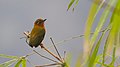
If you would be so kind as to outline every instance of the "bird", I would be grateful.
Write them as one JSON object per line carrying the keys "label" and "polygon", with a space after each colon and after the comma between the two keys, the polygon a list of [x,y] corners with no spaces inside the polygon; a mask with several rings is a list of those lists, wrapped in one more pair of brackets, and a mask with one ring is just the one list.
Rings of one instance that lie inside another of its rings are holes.
{"label": "bird", "polygon": [[45,29],[44,22],[48,19],[44,19],[44,20],[40,18],[38,19],[34,22],[34,26],[31,32],[30,33],[28,45],[33,48],[34,46],[35,48],[38,47],[40,44],[41,46],[41,42],[43,41],[46,31]]}

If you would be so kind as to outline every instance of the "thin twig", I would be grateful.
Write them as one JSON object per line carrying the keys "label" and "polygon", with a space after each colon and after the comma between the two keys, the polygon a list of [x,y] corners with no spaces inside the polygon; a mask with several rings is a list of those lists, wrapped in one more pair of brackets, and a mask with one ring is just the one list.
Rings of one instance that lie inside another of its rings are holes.
{"label": "thin twig", "polygon": [[63,60],[65,61],[66,55],[66,51],[64,51],[64,56]]}
{"label": "thin twig", "polygon": [[[68,38],[64,40],[62,40],[56,43],[55,45],[59,45],[63,43],[71,40],[76,39],[80,37],[81,37],[85,36],[83,34],[81,35],[75,36]],[[54,46],[48,46],[48,48],[52,47]]]}
{"label": "thin twig", "polygon": [[31,53],[30,53],[24,56],[25,58],[34,54],[36,53],[33,52]]}
{"label": "thin twig", "polygon": [[24,39],[28,38],[24,36],[24,37],[19,38],[21,39],[26,38]]}
{"label": "thin twig", "polygon": [[63,61],[57,56],[50,51],[45,47],[44,46],[42,43],[40,46],[42,48],[54,57],[58,60],[63,63]]}
{"label": "thin twig", "polygon": [[[56,43],[55,45],[58,45],[71,40],[79,38],[84,36],[86,35],[82,34],[80,35],[75,36],[68,38],[67,38]],[[104,32],[104,31],[106,28],[105,29],[100,31],[99,33]],[[91,32],[90,35],[94,34],[94,32]],[[52,47],[53,46],[48,46],[48,48]],[[106,30],[109,31],[111,29]]]}
{"label": "thin twig", "polygon": [[35,67],[35,64],[31,63],[27,58],[27,62],[31,64],[33,66],[31,67]]}
{"label": "thin twig", "polygon": [[27,32],[23,32],[24,35],[28,38],[30,38],[30,32],[28,30]]}
{"label": "thin twig", "polygon": [[50,37],[52,43],[60,59],[62,59],[58,50],[57,49],[57,48],[54,43],[53,39]]}
{"label": "thin twig", "polygon": [[56,63],[60,63],[47,57],[42,55],[36,51],[34,50],[32,50],[40,56],[47,59]]}

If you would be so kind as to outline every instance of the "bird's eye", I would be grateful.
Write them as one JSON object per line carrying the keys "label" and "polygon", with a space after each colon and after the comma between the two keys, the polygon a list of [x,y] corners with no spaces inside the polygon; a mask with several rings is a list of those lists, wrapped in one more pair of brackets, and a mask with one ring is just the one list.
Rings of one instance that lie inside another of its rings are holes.
{"label": "bird's eye", "polygon": [[38,23],[40,24],[44,21],[40,21]]}

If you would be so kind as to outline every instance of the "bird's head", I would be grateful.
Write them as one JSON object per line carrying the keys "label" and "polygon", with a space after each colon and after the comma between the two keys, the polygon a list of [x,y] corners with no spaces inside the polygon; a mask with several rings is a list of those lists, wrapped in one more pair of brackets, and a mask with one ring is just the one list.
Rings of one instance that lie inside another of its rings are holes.
{"label": "bird's head", "polygon": [[44,22],[48,19],[44,19],[44,20],[40,18],[41,19],[37,19],[34,24],[38,26],[44,25]]}

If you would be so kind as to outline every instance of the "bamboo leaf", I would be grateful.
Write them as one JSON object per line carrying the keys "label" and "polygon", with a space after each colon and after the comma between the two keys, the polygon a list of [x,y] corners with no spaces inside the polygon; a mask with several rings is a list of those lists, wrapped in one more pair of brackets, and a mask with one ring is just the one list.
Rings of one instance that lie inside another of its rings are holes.
{"label": "bamboo leaf", "polygon": [[71,67],[69,66],[71,62],[72,56],[71,54],[67,54],[67,57],[65,59],[65,63],[64,61],[63,67]]}
{"label": "bamboo leaf", "polygon": [[8,67],[12,65],[13,63],[17,61],[17,59],[14,59],[10,60],[1,64],[0,63],[0,67]]}
{"label": "bamboo leaf", "polygon": [[22,59],[22,67],[26,67],[26,59],[24,59],[26,58]]}
{"label": "bamboo leaf", "polygon": [[[112,15],[111,20],[109,25],[112,27],[109,33],[105,43],[103,54],[103,59],[102,64],[106,63],[105,62],[105,58],[106,54],[106,51],[107,53],[108,54],[107,50],[108,51],[111,51],[112,44],[117,42],[114,41],[118,41],[119,41],[119,38],[116,40],[115,39],[115,37],[119,37],[119,34],[120,32],[119,31],[120,27],[119,29],[120,25],[119,23],[120,21],[118,18],[120,18],[119,13],[115,13],[118,12],[119,9],[117,8],[120,8],[120,0],[118,0],[117,5],[116,6]],[[113,66],[115,59],[115,49],[117,48],[114,47],[112,59],[111,65],[109,66]],[[119,4],[119,5],[118,6],[118,4]],[[117,30],[118,30],[118,31],[117,32]],[[117,36],[117,34],[118,34],[118,35]],[[108,45],[109,45],[109,46],[108,47]],[[117,1],[117,0],[116,0],[116,1]]]}
{"label": "bamboo leaf", "polygon": [[114,47],[113,50],[112,62],[111,61],[110,66],[114,66],[115,60],[116,60],[115,55],[116,51],[116,47]]}
{"label": "bamboo leaf", "polygon": [[[99,33],[106,20],[107,19],[110,12],[111,7],[109,6],[107,6],[102,14],[99,22],[97,27],[96,28],[96,29],[91,39],[90,45],[93,45],[96,40]],[[111,5],[114,4],[114,1],[109,1],[109,2]],[[102,5],[98,8],[100,9],[101,8],[103,4],[100,4]],[[104,2],[103,1],[103,3],[104,3]]]}
{"label": "bamboo leaf", "polygon": [[[105,42],[103,53],[103,57],[102,64],[103,66],[105,62],[105,58],[108,45],[108,36]],[[109,34],[108,35],[109,37]]]}
{"label": "bamboo leaf", "polygon": [[15,67],[20,67],[21,62],[22,64],[22,59],[19,59],[17,63],[16,62]]}
{"label": "bamboo leaf", "polygon": [[[110,33],[109,39],[109,43],[110,45],[114,44],[115,39],[118,35],[117,36],[118,32],[120,32],[120,22],[119,24],[120,20],[120,13],[115,13],[119,11],[117,10],[120,10],[120,0],[119,0],[118,1],[112,15],[110,23],[112,24],[112,27]],[[116,1],[118,0],[116,0],[114,0]]]}
{"label": "bamboo leaf", "polygon": [[68,6],[67,11],[68,11],[75,1],[76,0],[71,0]]}
{"label": "bamboo leaf", "polygon": [[[106,52],[108,55],[110,53],[113,46],[114,45],[115,46],[120,45],[120,43],[117,43],[118,40],[119,42],[119,38],[116,38],[120,36],[120,22],[119,24],[120,20],[120,12],[117,10],[120,10],[120,0],[114,0],[117,4],[116,5],[114,11],[113,11],[111,19],[109,24],[111,24],[111,29],[108,36],[106,41],[105,46],[103,53],[103,61],[102,62],[104,65]],[[114,46],[113,50],[114,48],[113,53],[111,65],[111,67],[114,63],[115,59],[115,52],[116,48]],[[117,1],[118,2],[116,2],[116,1]],[[117,13],[116,14],[116,12],[117,12]]]}
{"label": "bamboo leaf", "polygon": [[[99,55],[97,55],[95,61],[94,65],[98,64],[102,58],[103,55],[101,54]],[[103,64],[101,63],[100,63],[101,65]]]}
{"label": "bamboo leaf", "polygon": [[83,55],[80,55],[77,60],[75,67],[82,67],[81,64],[81,60],[80,60],[82,56]]}
{"label": "bamboo leaf", "polygon": [[[99,6],[94,3],[92,3],[92,5],[90,9],[88,17],[86,23],[85,35],[84,39],[85,37],[84,48],[84,55],[85,59],[89,54],[91,49],[90,47],[92,46],[90,43],[90,37],[91,29],[97,14],[101,8],[102,7],[102,3],[101,6],[97,7]],[[99,2],[101,0],[96,0]]]}
{"label": "bamboo leaf", "polygon": [[75,6],[74,6],[72,10],[74,11],[74,8],[76,8],[77,4],[78,6],[79,0],[76,0]]}
{"label": "bamboo leaf", "polygon": [[19,58],[17,56],[13,56],[2,54],[0,54],[0,57],[5,58],[15,59]]}
{"label": "bamboo leaf", "polygon": [[93,67],[95,64],[95,62],[99,48],[102,40],[107,30],[105,30],[102,34],[94,49],[92,54],[88,61],[89,61],[88,66],[89,67]]}

